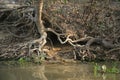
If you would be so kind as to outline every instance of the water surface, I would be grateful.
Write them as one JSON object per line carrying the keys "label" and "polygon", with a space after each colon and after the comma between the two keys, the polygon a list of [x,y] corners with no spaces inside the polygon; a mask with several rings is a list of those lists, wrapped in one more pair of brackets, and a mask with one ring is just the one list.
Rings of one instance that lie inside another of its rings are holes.
{"label": "water surface", "polygon": [[94,74],[93,69],[93,68],[92,64],[85,64],[82,63],[78,64],[51,64],[35,66],[32,65],[28,66],[18,66],[14,67],[12,66],[8,66],[0,65],[0,80],[119,80],[120,76],[120,74],[104,73],[106,74],[100,73]]}

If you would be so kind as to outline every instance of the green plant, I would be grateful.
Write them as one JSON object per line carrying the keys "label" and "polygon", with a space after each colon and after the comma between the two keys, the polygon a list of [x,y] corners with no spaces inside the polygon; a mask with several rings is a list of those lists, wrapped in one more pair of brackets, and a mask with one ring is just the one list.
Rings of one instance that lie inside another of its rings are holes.
{"label": "green plant", "polygon": [[94,65],[94,73],[95,75],[100,72],[105,73],[120,73],[120,71],[117,67],[117,64],[115,63],[112,64],[114,65],[110,68],[108,68],[105,64],[103,65],[98,65],[96,62]]}
{"label": "green plant", "polygon": [[24,57],[25,58],[21,57],[18,61],[19,64],[22,65],[22,66],[27,64],[26,58]]}
{"label": "green plant", "polygon": [[36,63],[40,63],[45,60],[46,56],[46,55],[43,51],[43,54],[41,51],[41,54],[39,56],[35,54],[32,54],[32,61]]}
{"label": "green plant", "polygon": [[25,59],[26,58],[21,58],[17,61],[20,63],[22,63],[26,62]]}
{"label": "green plant", "polygon": [[97,75],[98,71],[102,70],[101,69],[100,67],[96,62],[94,65],[94,75]]}
{"label": "green plant", "polygon": [[113,63],[113,64],[112,68],[108,69],[107,68],[107,72],[112,73],[120,73],[120,71],[117,67],[117,63]]}

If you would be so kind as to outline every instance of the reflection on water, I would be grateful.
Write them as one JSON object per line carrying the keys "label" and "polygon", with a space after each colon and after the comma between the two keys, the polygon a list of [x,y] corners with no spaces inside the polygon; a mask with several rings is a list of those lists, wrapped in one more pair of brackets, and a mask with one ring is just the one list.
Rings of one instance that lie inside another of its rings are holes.
{"label": "reflection on water", "polygon": [[64,65],[60,64],[49,64],[47,65],[35,66],[31,66],[17,67],[1,66],[0,64],[0,80],[119,80],[119,78],[120,74],[104,74],[100,73],[96,75],[94,75],[93,70],[93,69],[92,65],[88,64],[68,64]]}

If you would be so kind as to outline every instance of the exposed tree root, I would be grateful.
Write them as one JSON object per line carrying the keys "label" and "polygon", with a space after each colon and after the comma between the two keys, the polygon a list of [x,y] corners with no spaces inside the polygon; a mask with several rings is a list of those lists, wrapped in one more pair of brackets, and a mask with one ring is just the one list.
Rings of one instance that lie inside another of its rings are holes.
{"label": "exposed tree root", "polygon": [[[38,43],[38,50],[37,48],[38,52],[37,52],[39,57],[40,53],[42,53],[42,49],[45,44],[46,44],[47,34],[45,30],[45,28],[42,21],[42,14],[43,4],[43,0],[39,0],[37,3],[37,5],[36,9],[37,7],[36,12],[37,13],[36,18],[37,19],[36,22],[37,28],[40,35],[41,35],[40,39],[35,40],[31,42],[29,48],[32,47],[33,44]],[[36,48],[32,49],[35,50],[36,50]],[[31,50],[31,49],[30,48],[30,50]],[[33,51],[32,50],[32,52],[33,52]]]}
{"label": "exposed tree root", "polygon": [[[103,5],[100,7],[96,6],[98,5],[94,0],[90,1],[87,5],[88,6],[84,5],[85,9],[84,11],[83,9],[83,13],[78,13],[82,10],[77,9],[81,4],[78,5],[77,2],[73,9],[73,11],[71,7],[74,5],[69,2],[68,0],[67,4],[63,5],[63,3],[58,5],[58,4],[51,5],[53,6],[45,10],[43,9],[44,3],[43,5],[43,0],[39,0],[36,2],[36,6],[25,6],[15,5],[9,6],[12,8],[8,8],[8,6],[0,6],[1,9],[2,7],[2,10],[0,10],[0,21],[1,19],[2,21],[4,15],[5,17],[3,21],[4,22],[1,21],[0,26],[5,27],[6,30],[13,36],[19,38],[17,39],[22,39],[28,36],[34,31],[35,27],[37,27],[37,34],[40,35],[39,38],[30,40],[22,45],[22,47],[20,43],[20,47],[21,48],[17,49],[22,51],[17,54],[16,54],[17,50],[12,50],[15,52],[14,58],[15,57],[19,58],[28,55],[26,56],[31,56],[35,53],[38,57],[39,56],[43,54],[47,54],[50,58],[58,58],[63,55],[67,55],[69,57],[73,59],[77,59],[84,60],[90,59],[91,60],[97,58],[97,55],[102,56],[120,49],[115,46],[115,44],[119,44],[119,31],[116,29],[118,28],[116,25],[114,16],[107,17],[103,16],[107,14],[106,10],[109,12],[111,11],[111,8],[106,9]],[[4,54],[0,54],[0,58],[9,55],[11,55],[6,52]],[[68,50],[62,49],[68,47],[69,44],[69,48]],[[62,14],[58,9],[63,10]],[[49,43],[48,38],[49,38],[51,43]],[[99,5],[103,2],[105,1],[101,1]],[[11,19],[15,17],[15,19],[11,20]],[[59,45],[59,48],[55,47]],[[52,37],[51,36],[50,38],[51,34],[53,34]],[[109,25],[112,26],[112,27],[109,27]],[[114,25],[115,27],[114,29],[113,27]],[[6,50],[2,50],[3,52]],[[56,56],[56,55],[60,55],[60,56]],[[96,0],[98,3],[99,1]],[[109,33],[113,32],[112,33],[112,34]],[[98,46],[100,47],[96,47],[97,46]],[[68,55],[70,54],[71,56]]]}

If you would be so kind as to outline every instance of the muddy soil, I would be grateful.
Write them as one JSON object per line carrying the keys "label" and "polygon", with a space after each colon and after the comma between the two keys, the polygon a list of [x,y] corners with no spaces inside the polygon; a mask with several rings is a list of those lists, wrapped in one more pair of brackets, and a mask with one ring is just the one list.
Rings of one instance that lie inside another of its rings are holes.
{"label": "muddy soil", "polygon": [[[120,11],[118,6],[120,5],[118,2],[116,6],[116,3],[114,2],[115,5],[110,5],[113,4],[114,3],[110,3],[110,4],[109,10],[103,6],[101,6],[102,2],[99,4],[94,3],[94,1],[91,5],[89,1],[87,4],[79,4],[70,2],[63,4],[65,3],[61,2],[57,1],[59,2],[52,2],[54,3],[48,2],[48,3],[47,7],[44,7],[44,13],[46,13],[43,18],[44,24],[46,28],[49,27],[54,29],[56,31],[61,29],[62,30],[63,28],[63,32],[68,30],[68,32],[70,31],[75,32],[75,37],[80,38],[84,37],[85,35],[89,36],[94,37],[94,38],[99,37],[102,39],[104,39],[109,42],[116,46],[115,47],[109,48],[105,48],[103,44],[99,43],[100,42],[91,45],[90,48],[90,54],[86,53],[84,49],[83,48],[83,52],[79,52],[82,50],[79,48],[77,48],[70,45],[69,43],[63,44],[60,43],[55,34],[51,33],[48,32],[47,44],[43,47],[44,52],[48,54],[46,54],[46,59],[48,60],[50,59],[55,60],[59,59],[60,60],[66,59],[83,60],[89,61],[94,60],[98,60],[102,61],[107,60],[120,60],[120,35],[119,26],[120,26],[119,22],[120,18],[119,11]],[[34,40],[39,38],[40,37],[36,28],[33,31],[30,35],[24,38],[18,38],[9,33],[5,28],[1,27],[0,28],[0,60],[17,60],[21,58],[22,57],[30,57],[31,55],[29,52],[29,43]],[[84,45],[88,42],[84,41],[82,42],[78,42],[79,44]],[[33,54],[37,55],[36,52],[33,52]],[[47,14],[48,16],[45,15]],[[93,7],[94,5],[94,9]],[[101,10],[102,8],[102,12]]]}

